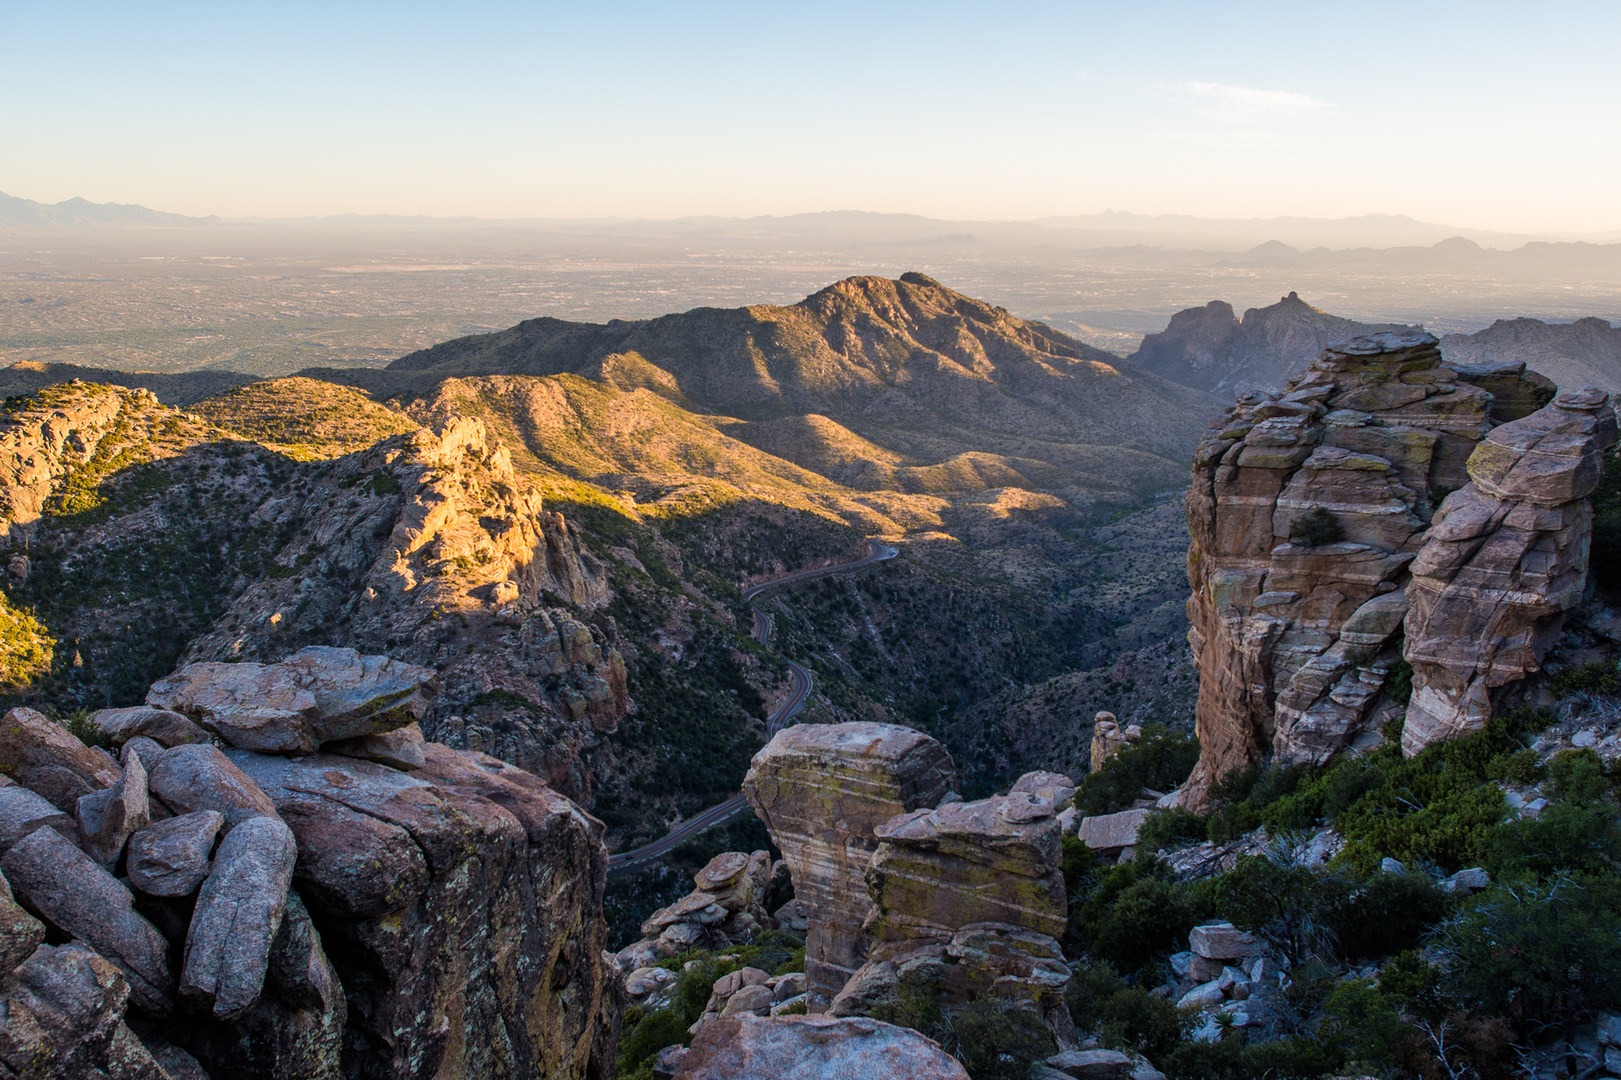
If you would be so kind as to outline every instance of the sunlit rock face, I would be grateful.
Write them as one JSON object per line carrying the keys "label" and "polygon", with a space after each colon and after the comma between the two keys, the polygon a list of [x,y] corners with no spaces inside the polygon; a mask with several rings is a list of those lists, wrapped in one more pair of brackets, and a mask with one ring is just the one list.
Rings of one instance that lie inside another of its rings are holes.
{"label": "sunlit rock face", "polygon": [[1537,670],[1561,628],[1565,614],[1579,603],[1584,593],[1592,524],[1589,496],[1599,482],[1604,454],[1617,442],[1616,420],[1607,395],[1591,388],[1560,394],[1550,405],[1524,418],[1495,428],[1468,459],[1470,482],[1446,499],[1410,572],[1405,655],[1413,669],[1413,690],[1402,733],[1403,750],[1410,755],[1435,742],[1481,728],[1491,716],[1495,692]]}
{"label": "sunlit rock face", "polygon": [[824,1010],[866,956],[866,941],[862,928],[870,909],[865,880],[879,826],[902,813],[936,806],[956,786],[955,768],[945,749],[928,736],[908,728],[872,723],[797,726],[780,732],[754,757],[742,791],[782,851],[792,876],[796,898],[804,903],[809,917],[806,951],[808,1007],[812,1012]]}
{"label": "sunlit rock face", "polygon": [[[1473,480],[1473,456],[1493,432],[1549,423],[1563,430],[1575,421],[1547,419],[1551,412],[1609,416],[1607,403],[1549,405],[1553,384],[1515,363],[1457,369],[1445,365],[1433,336],[1409,331],[1373,334],[1330,347],[1279,394],[1249,393],[1205,436],[1196,453],[1188,503],[1191,643],[1201,676],[1196,718],[1202,758],[1182,794],[1184,805],[1204,806],[1215,778],[1269,758],[1286,763],[1323,762],[1348,746],[1375,740],[1386,722],[1401,719],[1403,708],[1385,688],[1416,634],[1409,605],[1422,602],[1408,584],[1438,508]],[[1518,475],[1521,484],[1568,503],[1579,485],[1557,478],[1558,469],[1524,469]],[[1584,542],[1564,562],[1585,577]],[[1593,419],[1595,446],[1603,442],[1603,420]],[[1493,462],[1504,454],[1481,450]]]}

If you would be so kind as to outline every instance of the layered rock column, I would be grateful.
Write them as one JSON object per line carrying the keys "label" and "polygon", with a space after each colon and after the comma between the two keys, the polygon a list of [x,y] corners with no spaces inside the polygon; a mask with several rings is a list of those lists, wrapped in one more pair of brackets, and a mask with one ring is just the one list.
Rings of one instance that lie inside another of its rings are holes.
{"label": "layered rock column", "polygon": [[[1442,364],[1435,338],[1421,332],[1371,334],[1330,348],[1279,395],[1248,394],[1198,446],[1188,504],[1191,644],[1202,676],[1196,719],[1202,759],[1184,791],[1184,803],[1201,806],[1215,778],[1270,756],[1297,762],[1324,760],[1380,723],[1374,715],[1405,613],[1401,589],[1436,503],[1467,480],[1464,463],[1491,426],[1493,395]],[[1514,374],[1492,372],[1501,383]]]}
{"label": "layered rock column", "polygon": [[754,758],[743,786],[744,794],[781,849],[792,876],[796,895],[810,912],[806,951],[808,1009],[822,1012],[866,956],[862,926],[869,910],[865,880],[878,826],[907,811],[936,806],[955,787],[955,769],[945,749],[928,736],[908,728],[872,723],[797,726],[778,733]]}
{"label": "layered rock column", "polygon": [[1413,668],[1413,692],[1405,716],[1401,746],[1410,755],[1434,742],[1481,728],[1490,717],[1496,692],[1534,672],[1561,629],[1564,614],[1580,602],[1585,589],[1593,513],[1587,499],[1599,481],[1604,455],[1617,441],[1616,420],[1607,395],[1591,388],[1563,393],[1542,410],[1493,430],[1468,459],[1469,484],[1447,497],[1415,562],[1407,589],[1406,657]]}
{"label": "layered rock column", "polygon": [[1037,773],[1021,781],[1009,795],[901,814],[876,830],[879,843],[866,877],[874,907],[866,925],[873,939],[868,959],[831,1006],[835,1015],[862,1014],[893,994],[903,972],[927,970],[949,1002],[962,1003],[989,994],[1036,1007],[1060,1033],[1071,1030],[1061,994],[1071,975],[1058,940],[1066,928],[1067,900],[1061,869],[1061,829],[1055,813],[1074,794],[1067,778]]}

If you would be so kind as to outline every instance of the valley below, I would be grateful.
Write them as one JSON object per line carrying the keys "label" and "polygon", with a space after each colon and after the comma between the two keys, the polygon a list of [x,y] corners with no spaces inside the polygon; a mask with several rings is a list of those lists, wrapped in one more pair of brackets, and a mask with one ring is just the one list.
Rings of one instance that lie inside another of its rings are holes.
{"label": "valley below", "polygon": [[[86,239],[52,231],[0,234],[0,391],[0,871],[0,940],[17,928],[0,995],[55,1018],[71,970],[98,1037],[56,1018],[20,1045],[83,1075],[252,1076],[472,1076],[720,1080],[811,1052],[918,1062],[916,1076],[992,1078],[1490,1075],[1514,1038],[1523,1074],[1552,1076],[1559,1045],[1601,1067],[1621,993],[1579,956],[1616,953],[1560,923],[1555,946],[1575,988],[1498,995],[1475,946],[1492,933],[1556,933],[1505,914],[1524,898],[1581,894],[1579,922],[1612,934],[1621,718],[1613,589],[1621,522],[1610,393],[1621,390],[1621,331],[1593,313],[1612,297],[1605,253],[1565,297],[1526,268],[1543,256],[1439,243],[1375,257],[1272,245],[1239,256],[1138,249],[1031,251],[1005,231],[905,241],[930,255],[884,276],[842,276],[860,229],[833,221],[811,239],[780,221],[745,232],[610,230],[617,248],[539,228],[475,237],[449,227],[387,253],[356,231],[328,255],[241,224]],[[193,845],[188,892],[160,880],[148,848],[182,831]],[[54,882],[52,859],[118,916],[96,921]],[[1381,275],[1402,261],[1435,272],[1396,301]],[[252,954],[240,987],[215,958],[234,931]]]}

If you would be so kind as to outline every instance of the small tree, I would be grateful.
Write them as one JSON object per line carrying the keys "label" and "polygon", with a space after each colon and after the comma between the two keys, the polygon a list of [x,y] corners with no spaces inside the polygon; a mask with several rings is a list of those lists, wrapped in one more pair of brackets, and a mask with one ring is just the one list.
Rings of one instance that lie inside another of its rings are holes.
{"label": "small tree", "polygon": [[1312,508],[1294,520],[1291,526],[1290,541],[1308,547],[1315,547],[1339,542],[1345,538],[1344,528],[1334,514],[1324,507],[1318,506]]}

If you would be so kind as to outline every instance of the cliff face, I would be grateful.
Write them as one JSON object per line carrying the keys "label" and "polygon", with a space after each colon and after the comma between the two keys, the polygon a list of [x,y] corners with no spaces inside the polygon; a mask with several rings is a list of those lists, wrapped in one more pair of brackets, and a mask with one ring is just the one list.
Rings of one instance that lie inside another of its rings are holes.
{"label": "cliff face", "polygon": [[[609,1075],[616,1032],[617,980],[603,960],[606,858],[601,825],[532,775],[492,758],[423,742],[413,720],[426,710],[433,672],[340,649],[310,649],[281,665],[192,665],[152,693],[185,713],[154,706],[96,712],[87,724],[121,752],[121,764],[28,709],[13,709],[0,724],[0,759],[9,779],[0,789],[0,865],[20,905],[0,884],[0,967],[23,969],[0,987],[0,1060],[26,1075],[143,1077],[251,1075],[279,1080],[534,1075],[585,1080]],[[28,954],[47,929],[81,943]],[[263,752],[271,736],[302,753]]]}
{"label": "cliff face", "polygon": [[1600,480],[1604,455],[1617,441],[1617,423],[1606,394],[1591,389],[1560,394],[1546,409],[1494,429],[1468,460],[1469,483],[1446,498],[1410,571],[1405,657],[1413,668],[1412,695],[1405,717],[1401,744],[1409,754],[1432,742],[1482,727],[1491,714],[1493,693],[1535,671],[1559,633],[1563,614],[1581,602],[1585,584],[1593,512],[1587,499]]}
{"label": "cliff face", "polygon": [[[1416,675],[1409,749],[1485,721],[1485,687],[1497,688],[1535,669],[1553,619],[1585,585],[1586,535],[1582,510],[1567,507],[1591,489],[1555,477],[1561,470],[1592,469],[1614,426],[1603,394],[1577,395],[1537,411],[1553,395],[1550,383],[1516,365],[1456,369],[1443,365],[1435,339],[1425,333],[1380,333],[1331,347],[1280,394],[1248,394],[1199,445],[1188,503],[1191,642],[1201,674],[1196,720],[1203,756],[1182,796],[1189,805],[1202,805],[1215,778],[1268,757],[1283,762],[1320,762],[1360,739],[1371,739],[1404,709],[1383,689],[1404,654],[1416,668],[1459,663],[1460,650],[1481,656],[1492,675]],[[1504,533],[1482,559],[1496,566],[1489,587],[1479,572],[1454,586],[1444,605],[1435,600],[1467,554],[1429,552],[1431,518],[1441,509],[1443,522],[1474,497],[1465,486],[1489,462],[1506,456],[1513,462],[1491,466],[1493,473],[1519,469],[1518,501],[1532,489],[1565,511],[1535,515],[1473,511],[1450,528],[1474,543],[1503,526],[1524,528],[1516,540]],[[1524,617],[1524,648],[1489,643],[1506,627],[1501,607],[1513,573],[1534,552],[1521,576],[1549,573],[1557,586]],[[1540,465],[1537,432],[1558,432],[1558,464]],[[1461,710],[1430,703],[1436,694],[1476,700]]]}

